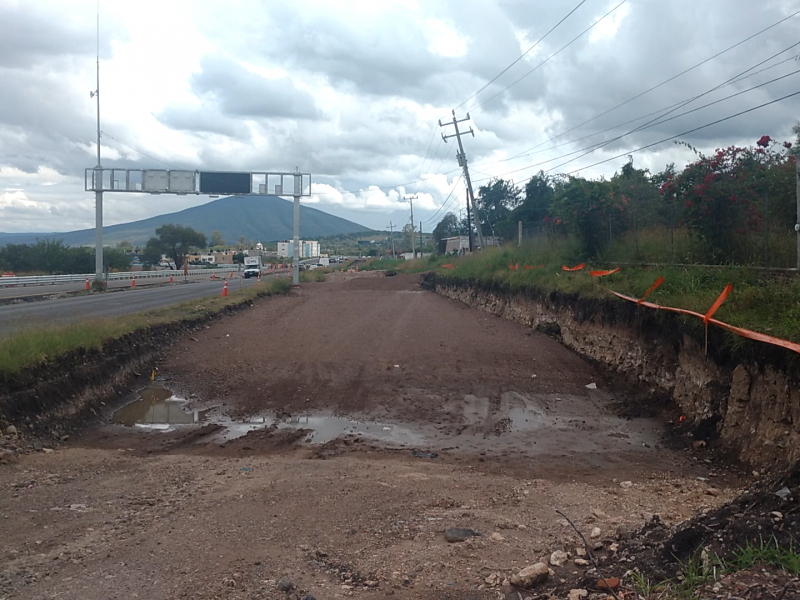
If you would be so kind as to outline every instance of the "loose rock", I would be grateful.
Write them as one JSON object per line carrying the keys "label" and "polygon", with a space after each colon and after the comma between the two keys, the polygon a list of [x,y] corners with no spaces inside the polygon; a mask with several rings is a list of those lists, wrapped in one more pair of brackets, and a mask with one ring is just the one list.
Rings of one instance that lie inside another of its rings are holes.
{"label": "loose rock", "polygon": [[556,550],[551,554],[550,559],[550,564],[554,566],[560,567],[564,565],[567,561],[568,557],[567,553],[562,550]]}
{"label": "loose rock", "polygon": [[620,483],[620,487],[624,489],[628,489],[632,487],[633,485],[634,484],[630,481],[624,481]]}
{"label": "loose rock", "polygon": [[15,426],[11,425],[6,428],[5,433],[7,435],[17,435],[18,433],[17,429]]}
{"label": "loose rock", "polygon": [[601,537],[602,533],[600,528],[598,527],[594,527],[591,532],[590,534],[590,538],[592,539],[596,539]]}
{"label": "loose rock", "polygon": [[589,596],[588,590],[582,589],[571,589],[568,596],[569,600],[580,600]]}
{"label": "loose rock", "polygon": [[456,543],[465,541],[472,537],[477,537],[483,535],[478,532],[471,529],[463,528],[450,528],[444,531],[445,540],[449,543]]}
{"label": "loose rock", "polygon": [[523,569],[518,573],[510,578],[510,582],[512,585],[526,589],[530,588],[537,584],[545,582],[549,576],[549,569],[547,565],[543,563],[536,563]]}
{"label": "loose rock", "polygon": [[293,590],[296,586],[290,581],[279,581],[277,585],[278,589],[285,592],[289,592]]}

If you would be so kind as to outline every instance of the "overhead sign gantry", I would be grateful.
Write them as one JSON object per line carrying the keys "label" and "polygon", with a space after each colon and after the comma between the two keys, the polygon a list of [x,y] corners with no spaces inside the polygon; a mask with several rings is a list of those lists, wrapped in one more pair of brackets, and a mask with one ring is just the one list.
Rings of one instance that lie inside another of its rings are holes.
{"label": "overhead sign gantry", "polygon": [[[311,196],[311,173],[302,173],[297,169],[293,172],[251,171],[253,172],[146,169],[125,169],[96,167],[85,169],[85,190],[95,192],[98,197],[98,205],[102,206],[102,192],[190,195],[207,195],[214,198],[223,195],[243,196],[248,195],[263,195],[294,196],[293,285],[299,285],[299,214],[300,198]],[[102,265],[102,217],[99,216],[97,224],[97,264]],[[102,269],[95,275],[102,280],[103,274]]]}

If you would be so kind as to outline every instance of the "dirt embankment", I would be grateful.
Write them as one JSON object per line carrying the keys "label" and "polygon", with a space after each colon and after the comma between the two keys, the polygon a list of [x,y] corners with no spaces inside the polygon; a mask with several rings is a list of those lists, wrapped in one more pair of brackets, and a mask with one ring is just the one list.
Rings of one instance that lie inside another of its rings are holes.
{"label": "dirt embankment", "polygon": [[0,378],[0,429],[10,424],[23,424],[35,434],[59,438],[75,426],[80,426],[86,419],[96,416],[106,402],[127,391],[126,384],[143,372],[149,372],[166,353],[179,335],[195,332],[204,328],[217,317],[232,314],[251,304],[249,300],[239,305],[231,305],[216,313],[210,314],[200,310],[194,319],[153,326],[110,340],[100,348],[81,348],[24,370],[17,374]]}
{"label": "dirt embankment", "polygon": [[557,337],[565,346],[640,385],[650,386],[653,397],[664,396],[671,400],[692,429],[695,443],[709,442],[717,438],[741,460],[759,465],[773,464],[783,466],[800,459],[800,370],[795,353],[746,340],[735,354],[726,345],[719,331],[711,328],[708,355],[697,331],[691,330],[674,315],[641,309],[629,303],[582,298],[555,292],[547,294],[537,290],[514,293],[490,284],[443,282],[430,273],[424,280],[424,287],[465,304]]}

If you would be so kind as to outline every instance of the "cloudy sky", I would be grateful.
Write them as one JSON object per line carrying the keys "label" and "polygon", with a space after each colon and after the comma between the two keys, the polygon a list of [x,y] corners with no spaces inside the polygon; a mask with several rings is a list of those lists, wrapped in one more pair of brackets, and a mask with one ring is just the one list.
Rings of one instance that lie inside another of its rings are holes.
{"label": "cloudy sky", "polygon": [[[417,193],[414,219],[430,231],[446,211],[463,208],[464,191],[455,156],[455,140],[441,142],[438,120],[470,114],[475,136],[463,139],[477,187],[495,175],[521,183],[540,169],[597,177],[614,173],[627,159],[596,163],[799,91],[800,15],[792,17],[730,50],[734,45],[800,10],[800,0],[669,0],[495,0],[100,0],[100,55],[103,165],[109,167],[256,170],[300,170],[313,173],[311,206],[374,228],[409,222],[407,194]],[[0,232],[63,231],[94,226],[94,195],[84,191],[83,171],[96,165],[95,104],[88,93],[95,88],[96,0],[0,0]],[[800,95],[680,137],[704,151],[735,143],[751,144],[763,134],[790,141],[792,125],[800,119]],[[105,224],[120,223],[178,210],[209,201],[207,197],[106,194]],[[682,166],[693,157],[688,149],[666,142],[634,154],[636,164],[658,172],[670,161]],[[527,51],[574,8],[574,12],[531,50]],[[580,149],[606,144],[584,157]]]}

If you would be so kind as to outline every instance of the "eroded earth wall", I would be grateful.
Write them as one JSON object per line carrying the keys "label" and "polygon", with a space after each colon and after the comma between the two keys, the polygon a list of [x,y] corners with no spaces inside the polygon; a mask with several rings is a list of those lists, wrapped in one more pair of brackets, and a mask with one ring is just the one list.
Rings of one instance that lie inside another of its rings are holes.
{"label": "eroded earth wall", "polygon": [[425,280],[426,287],[467,305],[558,337],[565,346],[640,385],[648,387],[653,395],[667,394],[693,427],[696,441],[717,439],[741,459],[755,465],[781,465],[800,459],[800,386],[798,382],[798,357],[790,352],[747,341],[744,348],[730,348],[718,330],[711,331],[708,356],[703,336],[676,317],[616,300],[588,299],[566,294],[510,291],[484,284],[443,281],[432,275]]}

